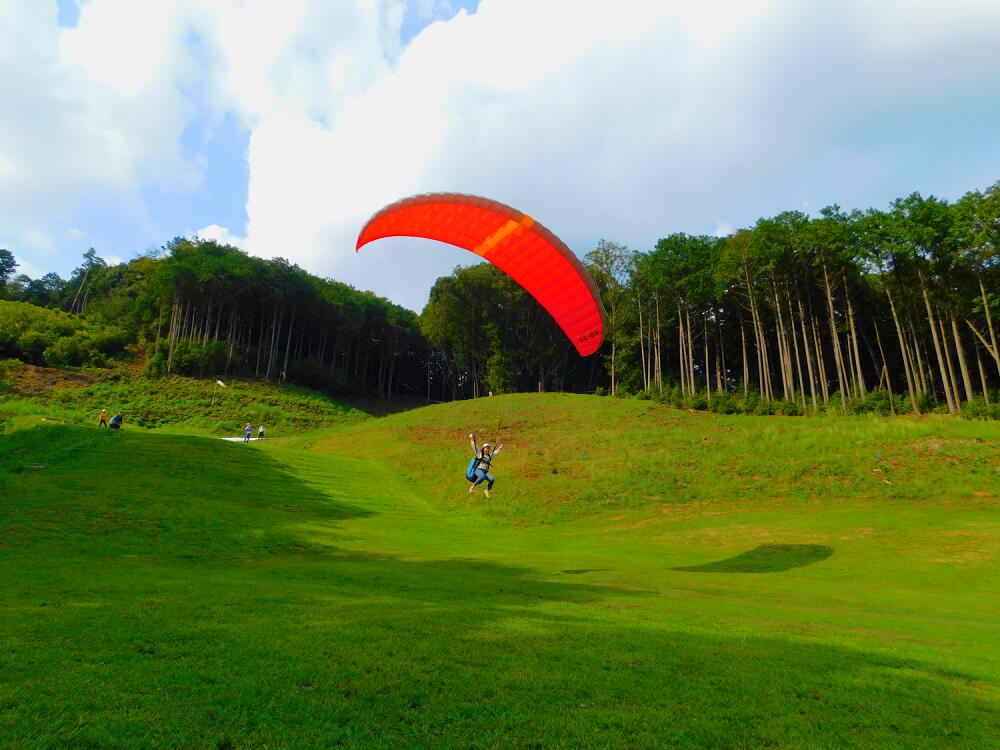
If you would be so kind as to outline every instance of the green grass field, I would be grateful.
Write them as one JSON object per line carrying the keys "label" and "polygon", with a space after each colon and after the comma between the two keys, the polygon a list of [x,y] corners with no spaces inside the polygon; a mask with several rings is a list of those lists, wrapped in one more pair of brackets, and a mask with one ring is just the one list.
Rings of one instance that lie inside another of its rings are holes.
{"label": "green grass field", "polygon": [[[37,424],[21,414],[0,445],[0,747],[238,748],[370,747],[996,748],[1000,724],[1000,425],[951,419],[720,417],[629,400],[530,394],[437,406],[248,446],[203,437]],[[492,500],[466,494],[467,433],[507,444],[495,465],[498,481]]]}

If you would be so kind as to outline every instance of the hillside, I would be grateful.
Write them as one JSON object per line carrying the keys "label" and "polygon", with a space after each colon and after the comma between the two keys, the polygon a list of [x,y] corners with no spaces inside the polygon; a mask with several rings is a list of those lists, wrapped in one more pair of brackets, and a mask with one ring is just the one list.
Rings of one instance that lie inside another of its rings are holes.
{"label": "hillside", "polygon": [[[641,402],[548,395],[528,395],[427,408],[302,437],[246,446],[208,438],[135,430],[118,433],[74,426],[37,426],[0,435],[0,741],[5,746],[292,748],[326,746],[800,748],[983,748],[1000,734],[1000,652],[995,637],[1000,548],[995,438],[986,424],[957,421],[732,419],[678,412]],[[506,439],[494,502],[464,495],[465,436],[470,428]]]}
{"label": "hillside", "polygon": [[364,420],[367,416],[363,411],[307,388],[277,385],[260,381],[227,380],[227,387],[218,387],[214,380],[179,376],[152,378],[143,376],[140,367],[122,366],[110,369],[86,369],[68,370],[36,367],[8,360],[0,373],[0,379],[6,382],[6,394],[0,389],[0,416],[30,413],[78,424],[95,424],[100,410],[123,411],[127,425],[215,435],[236,435],[247,421],[257,424],[264,423],[272,436],[285,435]]}
{"label": "hillside", "polygon": [[524,394],[437,405],[337,429],[299,441],[305,448],[382,461],[415,478],[426,495],[447,506],[465,505],[462,476],[471,454],[467,435],[473,430],[480,439],[506,445],[495,463],[498,492],[488,504],[479,496],[476,505],[482,512],[520,521],[547,520],[628,508],[662,507],[694,503],[738,503],[747,507],[810,503],[820,507],[849,502],[881,501],[977,505],[1000,494],[1000,426],[989,422],[955,420],[939,416],[887,419],[872,416],[803,418],[724,416],[679,410],[647,401],[564,394]]}

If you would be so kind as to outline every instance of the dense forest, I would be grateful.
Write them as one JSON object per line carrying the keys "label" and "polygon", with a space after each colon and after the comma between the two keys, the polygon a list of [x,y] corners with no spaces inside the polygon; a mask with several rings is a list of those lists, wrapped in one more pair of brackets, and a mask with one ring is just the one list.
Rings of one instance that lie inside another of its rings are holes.
{"label": "dense forest", "polygon": [[[0,306],[0,357],[11,356],[39,365],[102,365],[129,346],[144,358],[147,373],[156,376],[174,373],[216,377],[231,375],[307,385],[333,393],[369,393],[386,398],[410,393],[415,383],[426,383],[427,348],[415,313],[339,282],[320,279],[281,259],[261,260],[230,246],[193,239],[174,239],[159,253],[141,256],[127,263],[109,266],[91,249],[67,281],[51,273],[35,281],[19,275],[6,282],[0,292],[4,298],[64,312],[45,316],[28,314],[23,306]],[[71,332],[78,342],[71,357],[60,356],[59,340]],[[88,320],[88,328],[76,331],[70,318]]]}
{"label": "dense forest", "polygon": [[832,205],[813,217],[791,210],[724,237],[671,234],[643,253],[603,240],[584,259],[600,289],[607,314],[606,341],[599,355],[581,360],[545,311],[508,278],[488,264],[459,269],[437,281],[420,316],[371,294],[313,276],[281,259],[261,260],[232,247],[195,239],[175,239],[158,252],[110,267],[91,250],[67,281],[51,273],[36,280],[17,274],[13,254],[0,250],[0,298],[55,310],[47,322],[6,305],[0,313],[0,355],[54,366],[100,364],[130,348],[144,357],[149,374],[234,375],[300,383],[332,392],[442,400],[535,389],[635,395],[728,412],[803,414],[830,411],[924,412],[934,410],[980,415],[997,411],[1000,364],[996,330],[1000,227],[1000,184],[950,202],[914,193],[884,209],[846,212]]}

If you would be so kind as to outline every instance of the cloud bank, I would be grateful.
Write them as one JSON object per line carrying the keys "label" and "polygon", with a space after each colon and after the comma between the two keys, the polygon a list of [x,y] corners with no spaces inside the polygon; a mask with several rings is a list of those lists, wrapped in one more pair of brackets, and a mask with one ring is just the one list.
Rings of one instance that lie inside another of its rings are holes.
{"label": "cloud bank", "polygon": [[[145,245],[196,230],[185,216],[160,216],[142,190],[194,191],[204,182],[212,161],[186,138],[193,126],[235,117],[248,134],[246,226],[203,227],[201,236],[235,240],[257,255],[285,257],[314,272],[335,277],[419,310],[435,277],[473,259],[469,254],[418,240],[388,240],[354,255],[354,240],[364,219],[384,204],[412,193],[444,190],[485,194],[532,213],[582,255],[603,236],[645,249],[670,231],[718,233],[782,209],[878,205],[913,189],[951,196],[1000,178],[1000,105],[992,92],[1000,71],[1000,5],[986,1],[797,3],[790,0],[719,0],[707,3],[567,0],[482,0],[472,13],[438,1],[163,1],[93,0],[82,5],[77,25],[60,30],[55,7],[30,0],[13,0],[12,11],[0,17],[0,32],[13,43],[0,51],[0,96],[16,104],[0,113],[0,241],[34,248],[36,265],[59,254],[59,226],[98,201],[149,218],[150,229],[169,226],[169,236],[143,238]],[[404,30],[417,19],[423,27],[403,44]]]}

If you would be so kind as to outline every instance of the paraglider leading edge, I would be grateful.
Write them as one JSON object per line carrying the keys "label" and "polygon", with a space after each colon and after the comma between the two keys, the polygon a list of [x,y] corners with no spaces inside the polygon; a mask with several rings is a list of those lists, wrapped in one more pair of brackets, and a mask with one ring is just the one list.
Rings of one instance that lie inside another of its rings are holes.
{"label": "paraglider leading edge", "polygon": [[393,236],[409,236],[436,240],[460,247],[483,257],[516,281],[548,311],[583,357],[596,352],[602,343],[606,322],[606,315],[597,285],[579,259],[554,233],[528,215],[505,204],[478,196],[455,193],[430,193],[408,197],[388,205],[377,212],[366,222],[358,236],[356,251],[372,241]]}

